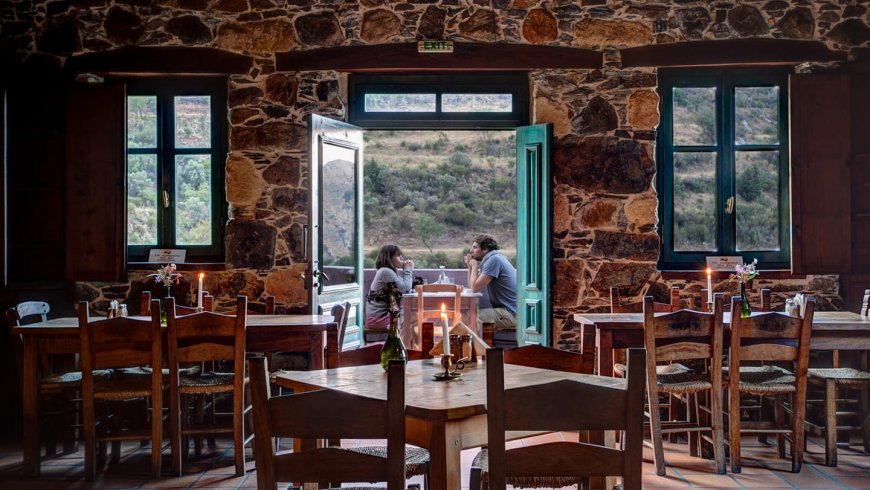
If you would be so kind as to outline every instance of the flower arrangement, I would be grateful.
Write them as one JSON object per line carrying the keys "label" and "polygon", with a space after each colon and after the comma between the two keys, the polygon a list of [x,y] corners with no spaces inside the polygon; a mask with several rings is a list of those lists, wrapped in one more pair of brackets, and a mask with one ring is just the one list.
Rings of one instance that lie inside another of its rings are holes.
{"label": "flower arrangement", "polygon": [[177,272],[176,264],[168,264],[157,269],[157,273],[148,275],[148,277],[154,277],[156,283],[162,283],[164,287],[168,288],[175,284],[179,284],[183,275]]}
{"label": "flower arrangement", "polygon": [[758,260],[754,259],[750,264],[736,265],[735,268],[736,273],[731,275],[729,280],[738,280],[741,284],[745,284],[754,279],[758,274],[756,268]]}
{"label": "flower arrangement", "polygon": [[395,314],[399,311],[403,294],[396,283],[392,282],[387,284],[384,289],[378,290],[373,290],[368,293],[367,298],[369,302],[375,301],[388,303],[391,313]]}

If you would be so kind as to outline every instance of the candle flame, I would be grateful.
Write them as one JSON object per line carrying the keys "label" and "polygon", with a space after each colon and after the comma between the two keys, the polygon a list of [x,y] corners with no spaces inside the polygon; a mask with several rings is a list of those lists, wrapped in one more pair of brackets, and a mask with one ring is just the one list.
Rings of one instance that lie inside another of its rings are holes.
{"label": "candle flame", "polygon": [[706,273],[708,276],[711,275],[712,271],[712,269],[708,267],[707,269],[706,267]]}
{"label": "candle flame", "polygon": [[446,307],[445,303],[442,303],[441,306],[442,316],[446,311]]}
{"label": "candle flame", "polygon": [[199,276],[200,279],[203,279],[205,275],[204,273],[200,273]]}

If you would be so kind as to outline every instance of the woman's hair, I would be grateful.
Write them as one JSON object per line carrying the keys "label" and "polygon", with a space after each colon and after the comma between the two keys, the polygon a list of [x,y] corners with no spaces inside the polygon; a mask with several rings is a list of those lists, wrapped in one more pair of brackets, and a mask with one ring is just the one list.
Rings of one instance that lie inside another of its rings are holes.
{"label": "woman's hair", "polygon": [[384,267],[388,267],[394,270],[396,270],[392,263],[392,259],[394,256],[402,254],[401,249],[395,245],[389,244],[383,246],[380,250],[375,263],[377,269]]}
{"label": "woman's hair", "polygon": [[473,241],[477,243],[480,248],[488,251],[497,250],[499,249],[498,243],[491,235],[485,234],[481,234],[474,237]]}

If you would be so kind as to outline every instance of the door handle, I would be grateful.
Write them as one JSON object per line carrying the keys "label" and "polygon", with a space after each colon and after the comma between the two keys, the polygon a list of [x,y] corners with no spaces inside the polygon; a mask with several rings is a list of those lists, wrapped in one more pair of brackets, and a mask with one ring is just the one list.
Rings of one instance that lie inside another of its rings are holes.
{"label": "door handle", "polygon": [[306,262],[308,261],[308,224],[302,225],[303,229],[303,261]]}
{"label": "door handle", "polygon": [[164,189],[162,192],[163,202],[164,208],[169,208],[170,204],[168,191]]}
{"label": "door handle", "polygon": [[726,200],[726,213],[730,215],[731,214],[733,213],[734,209],[735,199],[733,195]]}
{"label": "door handle", "polygon": [[326,283],[331,281],[329,277],[324,271],[315,270],[311,273],[314,277],[321,276],[325,279]]}

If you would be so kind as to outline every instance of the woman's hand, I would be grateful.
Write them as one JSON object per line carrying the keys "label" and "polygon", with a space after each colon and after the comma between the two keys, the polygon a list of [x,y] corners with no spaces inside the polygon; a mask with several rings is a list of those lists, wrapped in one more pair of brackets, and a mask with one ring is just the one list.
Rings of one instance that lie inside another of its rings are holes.
{"label": "woman's hand", "polygon": [[403,269],[406,270],[413,270],[414,266],[413,260],[407,259],[406,259],[403,264]]}

